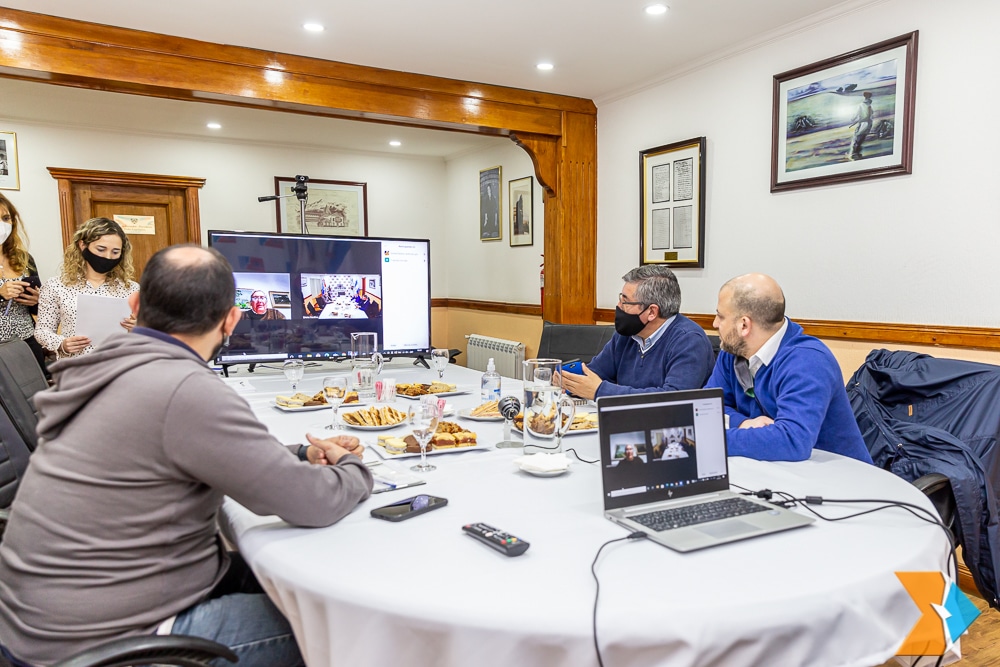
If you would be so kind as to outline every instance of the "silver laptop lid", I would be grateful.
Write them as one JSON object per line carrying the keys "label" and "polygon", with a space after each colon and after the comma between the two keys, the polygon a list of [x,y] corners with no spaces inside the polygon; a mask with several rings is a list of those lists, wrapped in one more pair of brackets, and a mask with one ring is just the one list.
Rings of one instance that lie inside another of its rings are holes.
{"label": "silver laptop lid", "polygon": [[719,388],[697,390],[620,395],[600,398],[597,402],[598,411],[604,505],[606,511],[725,490],[729,489],[728,466],[724,423],[723,392]]}

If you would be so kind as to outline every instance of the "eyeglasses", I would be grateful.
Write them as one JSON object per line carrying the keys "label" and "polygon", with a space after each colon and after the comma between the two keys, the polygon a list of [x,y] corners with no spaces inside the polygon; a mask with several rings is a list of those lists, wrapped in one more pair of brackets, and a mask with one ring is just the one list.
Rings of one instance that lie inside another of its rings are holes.
{"label": "eyeglasses", "polygon": [[642,306],[644,311],[651,304],[637,301],[629,301],[623,293],[620,292],[618,301],[619,305],[624,306]]}

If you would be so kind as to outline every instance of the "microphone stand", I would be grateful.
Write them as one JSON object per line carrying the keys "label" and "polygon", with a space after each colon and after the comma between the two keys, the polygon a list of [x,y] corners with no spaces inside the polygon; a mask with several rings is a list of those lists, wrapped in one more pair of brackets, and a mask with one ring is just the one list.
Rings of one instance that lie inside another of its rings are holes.
{"label": "microphone stand", "polygon": [[305,213],[308,194],[308,188],[307,183],[310,177],[298,174],[295,178],[295,183],[292,189],[292,194],[288,195],[274,195],[258,197],[258,202],[274,201],[283,198],[295,197],[299,200],[300,208],[300,230],[302,234],[307,234],[306,218]]}

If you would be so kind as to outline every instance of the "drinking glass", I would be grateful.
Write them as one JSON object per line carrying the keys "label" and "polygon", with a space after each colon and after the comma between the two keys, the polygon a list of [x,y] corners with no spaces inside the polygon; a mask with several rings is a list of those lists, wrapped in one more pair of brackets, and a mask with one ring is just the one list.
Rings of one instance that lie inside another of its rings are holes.
{"label": "drinking glass", "polygon": [[445,401],[431,396],[425,396],[419,401],[411,405],[408,411],[408,423],[420,447],[421,453],[420,463],[411,467],[411,470],[419,472],[427,472],[435,470],[436,466],[426,463],[426,448],[428,443],[436,430],[441,414],[441,404]]}
{"label": "drinking glass", "polygon": [[335,430],[340,428],[337,415],[339,407],[345,401],[348,385],[348,375],[334,375],[323,378],[323,390],[327,403],[331,405],[332,409],[332,423],[325,428]]}
{"label": "drinking glass", "polygon": [[446,349],[433,349],[431,352],[431,356],[434,368],[437,370],[439,379],[443,379],[443,373],[450,360],[450,350]]}
{"label": "drinking glass", "polygon": [[359,402],[371,403],[375,397],[375,385],[376,365],[370,361],[355,363],[353,373],[354,388],[358,394]]}
{"label": "drinking glass", "polygon": [[562,451],[562,438],[575,416],[575,404],[563,390],[560,371],[562,362],[556,359],[531,359],[523,362],[524,392],[523,406],[524,454],[542,452],[557,453]]}
{"label": "drinking glass", "polygon": [[291,383],[293,395],[297,390],[297,383],[303,379],[305,368],[305,364],[302,360],[296,359],[288,359],[283,364],[282,369],[286,379]]}

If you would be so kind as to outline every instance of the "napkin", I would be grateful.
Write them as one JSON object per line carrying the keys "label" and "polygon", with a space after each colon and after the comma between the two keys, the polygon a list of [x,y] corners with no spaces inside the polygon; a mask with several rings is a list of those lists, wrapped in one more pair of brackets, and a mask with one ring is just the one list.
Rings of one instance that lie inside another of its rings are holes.
{"label": "napkin", "polygon": [[512,462],[523,470],[544,473],[549,473],[567,470],[570,464],[570,460],[564,453],[537,453],[519,457]]}

